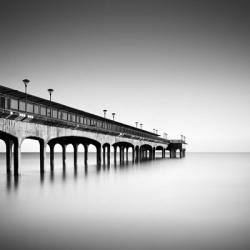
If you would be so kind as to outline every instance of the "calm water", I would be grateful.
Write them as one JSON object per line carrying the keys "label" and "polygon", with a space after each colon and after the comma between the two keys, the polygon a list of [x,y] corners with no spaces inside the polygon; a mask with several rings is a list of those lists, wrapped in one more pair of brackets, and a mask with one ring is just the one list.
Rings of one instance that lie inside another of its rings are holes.
{"label": "calm water", "polygon": [[39,163],[37,154],[26,154],[22,156],[22,176],[17,180],[5,176],[4,154],[1,154],[0,181],[0,249],[92,249],[109,250],[130,249],[153,250],[157,249],[184,250],[223,250],[246,250],[250,248],[250,154],[188,154],[185,159],[168,159],[129,165],[97,169],[95,165],[93,155],[87,170],[80,161],[77,171],[74,171],[72,155],[67,155],[66,171],[62,170],[61,155],[57,156],[54,175],[49,172],[49,162],[47,162],[47,170],[42,179],[39,173]]}

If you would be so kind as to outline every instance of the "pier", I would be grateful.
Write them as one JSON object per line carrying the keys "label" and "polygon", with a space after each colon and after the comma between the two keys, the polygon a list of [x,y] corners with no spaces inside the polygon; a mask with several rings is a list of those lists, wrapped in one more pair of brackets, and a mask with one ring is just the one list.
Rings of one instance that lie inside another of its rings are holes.
{"label": "pier", "polygon": [[180,158],[185,157],[186,149],[186,141],[183,135],[180,140],[171,140],[161,137],[156,132],[152,132],[102,117],[58,103],[48,100],[16,90],[5,87],[0,85],[0,139],[4,141],[6,145],[6,173],[9,174],[13,172],[15,176],[21,174],[20,167],[21,150],[22,142],[26,139],[38,140],[40,147],[40,173],[44,172],[47,145],[49,145],[50,151],[50,166],[52,171],[54,166],[54,150],[56,143],[62,146],[62,161],[65,162],[66,158],[66,146],[72,143],[74,151],[74,165],[77,166],[78,154],[78,146],[83,144],[84,150],[84,159],[86,166],[88,161],[88,150],[90,143],[96,147],[96,162],[98,165],[105,164],[110,164],[111,158],[111,149],[113,146],[114,158],[114,163],[118,162],[122,163],[129,160],[129,149],[132,149],[132,162],[137,162],[145,160],[155,160],[157,151],[160,151],[162,159],[166,157],[166,151],[169,151],[170,158],[177,158],[177,151]]}

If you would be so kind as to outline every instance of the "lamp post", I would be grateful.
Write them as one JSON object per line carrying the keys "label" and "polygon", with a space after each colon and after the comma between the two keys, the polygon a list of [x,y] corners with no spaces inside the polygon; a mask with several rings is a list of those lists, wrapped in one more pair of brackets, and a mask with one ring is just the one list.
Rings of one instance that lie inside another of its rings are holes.
{"label": "lamp post", "polygon": [[25,86],[25,113],[27,117],[27,86],[29,82],[30,84],[30,80],[26,79],[24,79],[23,82]]}
{"label": "lamp post", "polygon": [[156,130],[156,134],[158,134],[158,130]]}
{"label": "lamp post", "polygon": [[50,97],[50,117],[52,117],[52,104],[51,97],[54,90],[55,89],[50,89],[52,88],[48,89],[48,90]]}
{"label": "lamp post", "polygon": [[155,129],[153,129],[153,133],[155,133]]}
{"label": "lamp post", "polygon": [[115,114],[115,113],[112,113],[113,120],[114,122]]}
{"label": "lamp post", "polygon": [[138,122],[135,122],[136,126],[137,129],[138,126]]}
{"label": "lamp post", "polygon": [[103,110],[104,114],[104,118],[106,118],[106,116],[107,110],[105,109]]}
{"label": "lamp post", "polygon": [[142,130],[143,125],[141,122],[140,127]]}

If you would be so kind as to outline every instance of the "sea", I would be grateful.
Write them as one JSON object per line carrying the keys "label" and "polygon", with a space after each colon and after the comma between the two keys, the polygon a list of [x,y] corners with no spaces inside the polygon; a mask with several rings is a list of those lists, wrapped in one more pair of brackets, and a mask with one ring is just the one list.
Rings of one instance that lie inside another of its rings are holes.
{"label": "sea", "polygon": [[66,164],[62,165],[62,157],[60,153],[56,153],[54,171],[50,172],[49,156],[47,156],[45,172],[42,176],[39,171],[39,155],[35,153],[22,153],[21,174],[18,178],[6,175],[5,154],[0,153],[0,249],[42,249],[51,250],[55,249],[110,250],[223,250],[250,250],[250,153],[191,153],[187,152],[186,157],[181,159],[161,159],[159,155],[156,160],[137,163],[127,162],[123,164],[113,164],[112,158],[110,165],[96,166],[95,154],[90,153],[88,166],[84,165],[83,155],[79,155],[77,168],[73,165],[73,153],[67,153]]}

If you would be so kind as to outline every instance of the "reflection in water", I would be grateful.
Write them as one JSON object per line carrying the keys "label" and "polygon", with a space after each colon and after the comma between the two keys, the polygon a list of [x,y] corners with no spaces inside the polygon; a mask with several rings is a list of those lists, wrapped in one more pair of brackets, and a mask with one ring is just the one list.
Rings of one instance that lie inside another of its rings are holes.
{"label": "reflection in water", "polygon": [[15,176],[10,174],[7,174],[6,177],[6,188],[8,192],[13,190],[17,190],[19,182],[19,176]]}
{"label": "reflection in water", "polygon": [[216,250],[226,249],[235,250],[249,249],[250,201],[249,197],[250,183],[250,173],[249,168],[250,154],[192,154],[181,160],[172,160],[168,159],[135,163],[130,162],[122,164],[95,165],[95,158],[86,165],[79,161],[78,165],[74,166],[72,158],[68,155],[64,168],[59,160],[55,162],[54,171],[50,171],[48,161],[44,175],[39,175],[39,165],[34,171],[34,156],[28,156],[23,160],[21,177],[7,176],[4,171],[0,172],[0,209],[1,213],[0,234],[0,249],[93,249],[97,250],[108,249],[143,249],[199,250],[203,249]]}
{"label": "reflection in water", "polygon": [[19,176],[18,176],[7,174],[6,177],[6,185],[7,191],[17,190],[19,181]]}

